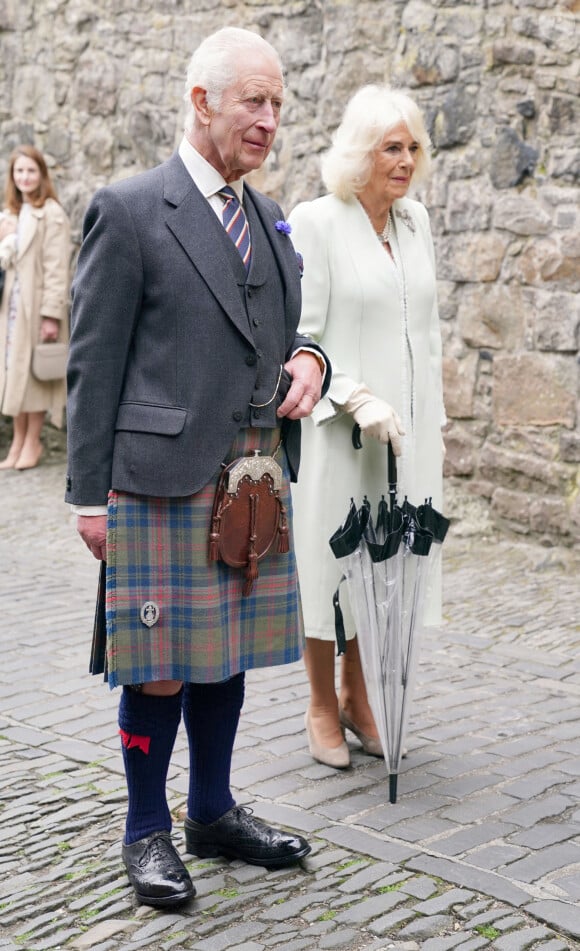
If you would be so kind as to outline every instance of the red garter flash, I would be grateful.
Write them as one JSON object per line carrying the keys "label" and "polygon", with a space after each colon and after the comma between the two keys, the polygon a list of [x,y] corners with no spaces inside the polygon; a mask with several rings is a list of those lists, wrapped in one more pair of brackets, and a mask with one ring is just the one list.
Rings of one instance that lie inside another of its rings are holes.
{"label": "red garter flash", "polygon": [[123,745],[126,749],[137,748],[141,749],[148,756],[150,746],[151,738],[147,736],[143,736],[131,734],[119,728],[119,734],[121,737]]}

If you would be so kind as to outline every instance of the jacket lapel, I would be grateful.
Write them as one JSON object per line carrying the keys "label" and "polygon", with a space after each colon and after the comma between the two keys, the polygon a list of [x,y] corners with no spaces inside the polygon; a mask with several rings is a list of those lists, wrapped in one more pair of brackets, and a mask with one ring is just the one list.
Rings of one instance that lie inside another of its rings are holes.
{"label": "jacket lapel", "polygon": [[[274,254],[284,286],[286,315],[300,314],[300,283],[298,277],[298,269],[295,249],[289,236],[276,230],[276,218],[272,211],[272,203],[265,202],[260,195],[252,187],[244,184],[245,201],[248,206],[250,222],[254,214],[258,217]],[[250,273],[251,283],[263,283],[268,275],[262,275],[259,270],[259,262],[257,262],[256,276],[254,275],[253,264]]]}
{"label": "jacket lapel", "polygon": [[[228,253],[229,249],[223,239],[223,230],[214,212],[205,198],[196,187],[178,155],[173,155],[164,168],[164,198],[166,205],[165,222],[204,280],[211,292],[243,336],[253,342],[237,283],[228,277],[232,272],[231,263]],[[244,284],[244,279],[240,278],[239,283]],[[224,281],[224,274],[228,276]]]}
{"label": "jacket lapel", "polygon": [[44,208],[39,208],[31,207],[29,213],[26,217],[19,238],[17,253],[17,259],[21,259],[32,242],[39,226],[40,222],[45,216]]}

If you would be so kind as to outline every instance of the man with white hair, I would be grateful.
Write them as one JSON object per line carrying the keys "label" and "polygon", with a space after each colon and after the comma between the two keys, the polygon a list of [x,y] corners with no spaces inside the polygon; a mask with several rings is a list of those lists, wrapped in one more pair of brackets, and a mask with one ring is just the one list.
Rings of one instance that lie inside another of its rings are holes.
{"label": "man with white hair", "polygon": [[281,500],[291,512],[289,485],[296,478],[300,454],[300,419],[310,414],[329,382],[329,366],[317,345],[296,333],[300,312],[300,269],[280,207],[243,182],[243,175],[261,166],[272,148],[282,109],[284,85],[279,55],[265,40],[250,31],[226,28],[207,38],[194,53],[187,72],[185,134],[176,154],[158,168],[98,191],[89,206],[74,284],[69,372],[67,500],[76,510],[78,531],[95,557],[106,563],[106,657],[103,664],[110,687],[122,686],[118,720],[129,796],[122,856],[139,902],[165,908],[192,898],[196,889],[170,838],[172,824],[166,796],[166,777],[181,715],[189,740],[190,771],[185,832],[187,851],[201,857],[222,855],[273,868],[297,862],[311,851],[303,837],[269,827],[234,802],[230,789],[231,757],[244,695],[244,672],[248,669],[292,662],[302,656],[303,630],[294,554],[269,552],[260,564],[259,577],[247,592],[241,570],[207,556],[213,497],[221,470],[234,458],[260,453],[275,455],[282,470]]}

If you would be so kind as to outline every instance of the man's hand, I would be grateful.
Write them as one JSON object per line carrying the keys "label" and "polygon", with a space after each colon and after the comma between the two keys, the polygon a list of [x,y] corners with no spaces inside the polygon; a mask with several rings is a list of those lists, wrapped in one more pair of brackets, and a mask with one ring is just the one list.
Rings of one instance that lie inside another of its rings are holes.
{"label": "man's hand", "polygon": [[277,411],[278,417],[285,417],[295,420],[309,416],[320,399],[322,386],[323,376],[319,360],[314,354],[304,351],[300,351],[287,362],[284,368],[292,378],[292,384],[284,400]]}
{"label": "man's hand", "polygon": [[106,543],[107,515],[83,516],[78,515],[77,518],[77,529],[83,540],[94,556],[98,560],[106,561]]}

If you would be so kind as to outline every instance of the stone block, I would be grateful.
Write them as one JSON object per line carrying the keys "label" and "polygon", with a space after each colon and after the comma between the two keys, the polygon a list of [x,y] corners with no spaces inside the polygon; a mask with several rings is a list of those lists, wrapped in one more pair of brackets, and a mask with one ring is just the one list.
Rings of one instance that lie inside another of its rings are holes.
{"label": "stone block", "polygon": [[535,52],[533,47],[522,43],[517,43],[510,39],[509,41],[498,41],[494,43],[491,49],[491,66],[497,66],[503,64],[532,65],[535,61]]}
{"label": "stone block", "polygon": [[497,228],[507,230],[519,235],[547,234],[552,226],[551,218],[542,207],[538,201],[521,195],[513,195],[500,195],[494,204],[493,217],[493,225]]}
{"label": "stone block", "polygon": [[559,456],[557,432],[546,428],[512,426],[503,428],[501,435],[501,449],[533,457],[538,460],[543,459],[550,462],[558,460]]}
{"label": "stone block", "polygon": [[575,352],[579,347],[580,317],[580,299],[577,294],[536,290],[532,297],[532,311],[534,315],[534,339],[536,349],[544,351],[560,351]]}
{"label": "stone block", "polygon": [[462,181],[449,183],[448,198],[445,214],[445,226],[447,231],[452,232],[479,231],[489,228],[493,196],[481,180],[477,180],[466,182]]}
{"label": "stone block", "polygon": [[77,67],[74,90],[77,107],[91,116],[111,116],[115,111],[120,84],[116,63],[113,57],[101,51],[94,50],[80,58]]}
{"label": "stone block", "polygon": [[456,317],[458,302],[458,297],[456,293],[456,284],[453,282],[441,281],[437,282],[438,307],[440,320],[444,322],[452,321]]}
{"label": "stone block", "polygon": [[532,531],[545,535],[555,532],[564,536],[569,533],[569,521],[568,508],[564,499],[555,497],[544,497],[540,496],[530,500],[529,510],[530,514],[529,523]]}
{"label": "stone block", "polygon": [[498,284],[489,285],[469,285],[462,290],[457,316],[459,330],[464,341],[471,347],[477,348],[504,349],[515,349],[522,346],[527,317],[530,308],[526,290],[515,284]]}
{"label": "stone block", "polygon": [[570,533],[574,538],[580,538],[580,493],[576,492],[572,501],[569,512],[569,521],[568,525]]}
{"label": "stone block", "polygon": [[515,356],[499,354],[494,363],[493,410],[494,422],[498,425],[532,425],[545,426],[560,425],[573,430],[576,423],[576,401],[578,369],[573,359],[557,355],[529,353]]}
{"label": "stone block", "polygon": [[450,357],[443,357],[443,384],[444,400],[447,416],[451,418],[471,418],[473,415],[474,395],[477,376],[478,358],[477,354],[469,354],[461,360]]}
{"label": "stone block", "polygon": [[472,47],[463,41],[474,39],[479,46],[478,38],[483,27],[484,15],[484,9],[473,6],[467,6],[459,2],[452,10],[443,9],[438,13],[436,29],[439,34],[445,34],[458,38],[463,45],[461,56],[465,57],[467,51],[471,52]]}
{"label": "stone block", "polygon": [[550,156],[548,167],[548,171],[549,175],[567,182],[577,182],[580,178],[580,156],[577,149],[558,148],[554,150]]}
{"label": "stone block", "polygon": [[436,876],[446,881],[498,899],[516,907],[521,907],[530,899],[528,893],[503,877],[492,872],[471,868],[464,863],[457,863],[451,860],[425,854],[412,857],[407,864],[407,868],[423,872],[429,875]]}
{"label": "stone block", "polygon": [[548,487],[557,492],[563,493],[568,489],[571,476],[569,468],[565,465],[525,453],[521,453],[487,442],[482,449],[480,459],[480,474],[494,482],[500,481],[504,486],[525,491],[545,491]]}
{"label": "stone block", "polygon": [[411,33],[407,34],[404,54],[397,58],[393,71],[393,78],[412,87],[420,87],[452,82],[458,78],[460,67],[459,51],[456,46],[442,44],[435,35],[422,31],[419,35]]}
{"label": "stone block", "polygon": [[444,438],[446,449],[446,453],[444,461],[444,476],[468,476],[475,473],[477,462],[478,444],[466,431],[455,425],[451,430],[445,433]]}
{"label": "stone block", "polygon": [[453,146],[467,144],[474,133],[477,113],[475,107],[476,103],[475,90],[467,85],[463,86],[459,85],[447,92],[435,115],[432,125],[431,134],[434,143],[437,148],[449,148]]}
{"label": "stone block", "polygon": [[460,235],[450,236],[443,246],[438,248],[438,275],[443,279],[460,282],[491,282],[498,278],[508,242],[506,238],[496,233],[483,232],[483,233],[465,232]]}
{"label": "stone block", "polygon": [[527,529],[529,526],[529,495],[526,493],[513,491],[499,487],[493,493],[491,503],[491,511],[492,517],[507,520],[511,523],[515,523],[520,526]]}
{"label": "stone block", "polygon": [[576,938],[580,938],[580,906],[556,900],[548,899],[531,902],[527,905],[524,910],[535,917],[562,932],[571,935]]}
{"label": "stone block", "polygon": [[513,187],[519,184],[525,176],[533,174],[539,155],[538,151],[525,143],[514,129],[507,127],[499,132],[494,145],[489,165],[491,181],[495,187],[499,189]]}

